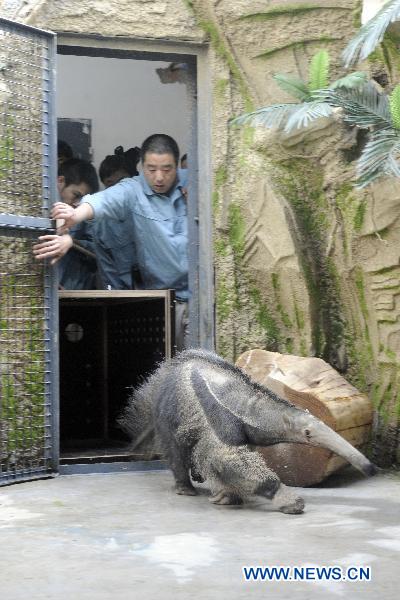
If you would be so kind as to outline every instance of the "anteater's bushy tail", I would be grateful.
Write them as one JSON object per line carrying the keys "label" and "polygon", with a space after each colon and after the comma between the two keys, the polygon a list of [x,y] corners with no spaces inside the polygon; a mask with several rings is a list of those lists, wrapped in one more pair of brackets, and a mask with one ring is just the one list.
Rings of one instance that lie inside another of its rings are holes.
{"label": "anteater's bushy tail", "polygon": [[130,449],[135,451],[153,454],[157,452],[155,437],[155,432],[152,403],[146,383],[138,388],[133,390],[126,406],[117,421],[119,426],[129,437],[131,441]]}

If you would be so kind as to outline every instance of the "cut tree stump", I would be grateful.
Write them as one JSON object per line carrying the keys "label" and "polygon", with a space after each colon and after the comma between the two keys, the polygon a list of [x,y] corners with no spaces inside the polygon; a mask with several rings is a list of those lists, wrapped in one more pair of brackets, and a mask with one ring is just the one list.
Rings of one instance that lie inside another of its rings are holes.
{"label": "cut tree stump", "polygon": [[[360,449],[368,442],[371,432],[373,416],[373,407],[370,399],[350,384],[326,362],[319,358],[285,355],[258,349],[254,349],[246,352],[240,356],[236,363],[252,380],[270,389],[293,404],[309,411],[324,422],[353,445]],[[255,447],[264,458],[268,466],[276,472],[283,483],[292,486],[310,486],[318,483],[347,463],[346,461],[329,450],[295,443],[281,443],[271,446]]]}

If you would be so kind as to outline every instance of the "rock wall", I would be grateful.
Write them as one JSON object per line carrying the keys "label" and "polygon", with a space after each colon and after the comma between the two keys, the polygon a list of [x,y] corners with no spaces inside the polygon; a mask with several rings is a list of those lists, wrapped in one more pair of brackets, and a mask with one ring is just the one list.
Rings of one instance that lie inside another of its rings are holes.
{"label": "rock wall", "polygon": [[[271,78],[277,71],[306,77],[310,57],[322,47],[330,50],[333,79],[340,74],[340,53],[360,23],[362,3],[355,0],[310,0],[306,3],[280,0],[98,0],[32,1],[21,3],[15,14],[28,23],[60,32],[91,33],[107,36],[128,36],[210,43],[209,60],[213,89],[212,139],[213,143],[213,197],[216,282],[217,350],[231,360],[249,348],[260,347],[276,351],[319,356],[328,361],[363,391],[370,392],[377,409],[373,455],[383,465],[398,462],[400,334],[400,276],[398,248],[400,203],[400,185],[392,178],[364,192],[353,190],[354,167],[363,139],[336,121],[320,121],[310,130],[281,139],[262,129],[228,127],[228,119],[254,107],[289,100]],[[377,56],[367,69],[385,71],[385,63]]]}

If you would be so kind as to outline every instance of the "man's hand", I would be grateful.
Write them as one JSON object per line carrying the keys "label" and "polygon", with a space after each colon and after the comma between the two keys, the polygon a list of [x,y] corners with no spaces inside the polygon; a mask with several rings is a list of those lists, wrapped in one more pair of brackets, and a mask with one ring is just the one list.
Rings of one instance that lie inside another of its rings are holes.
{"label": "man's hand", "polygon": [[81,203],[76,209],[66,203],[58,202],[53,205],[51,213],[51,217],[57,220],[59,219],[64,221],[64,224],[57,229],[58,233],[62,234],[67,232],[69,228],[83,221],[89,220],[94,217],[94,212],[90,204],[85,202]]}
{"label": "man's hand", "polygon": [[53,205],[51,212],[51,218],[58,220],[63,220],[64,222],[62,226],[58,227],[57,231],[61,234],[66,233],[68,229],[77,223],[75,212],[74,208],[68,204],[60,202],[58,202]]}
{"label": "man's hand", "polygon": [[38,238],[41,241],[33,246],[33,253],[36,259],[40,260],[52,258],[50,265],[55,264],[60,258],[66,254],[73,244],[72,238],[68,233],[63,235],[45,235]]}

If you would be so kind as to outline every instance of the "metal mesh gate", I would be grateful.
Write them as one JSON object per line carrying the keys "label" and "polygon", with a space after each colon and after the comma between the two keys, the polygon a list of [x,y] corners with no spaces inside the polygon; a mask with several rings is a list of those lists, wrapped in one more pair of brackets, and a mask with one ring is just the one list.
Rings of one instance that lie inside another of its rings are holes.
{"label": "metal mesh gate", "polygon": [[54,102],[55,35],[6,20],[0,19],[0,484],[42,476],[55,470],[58,464],[57,357],[56,341],[57,323],[57,294],[55,278],[48,266],[35,262],[32,253],[32,242],[41,234],[51,230],[52,224],[48,217],[50,199],[55,197],[56,151]]}

